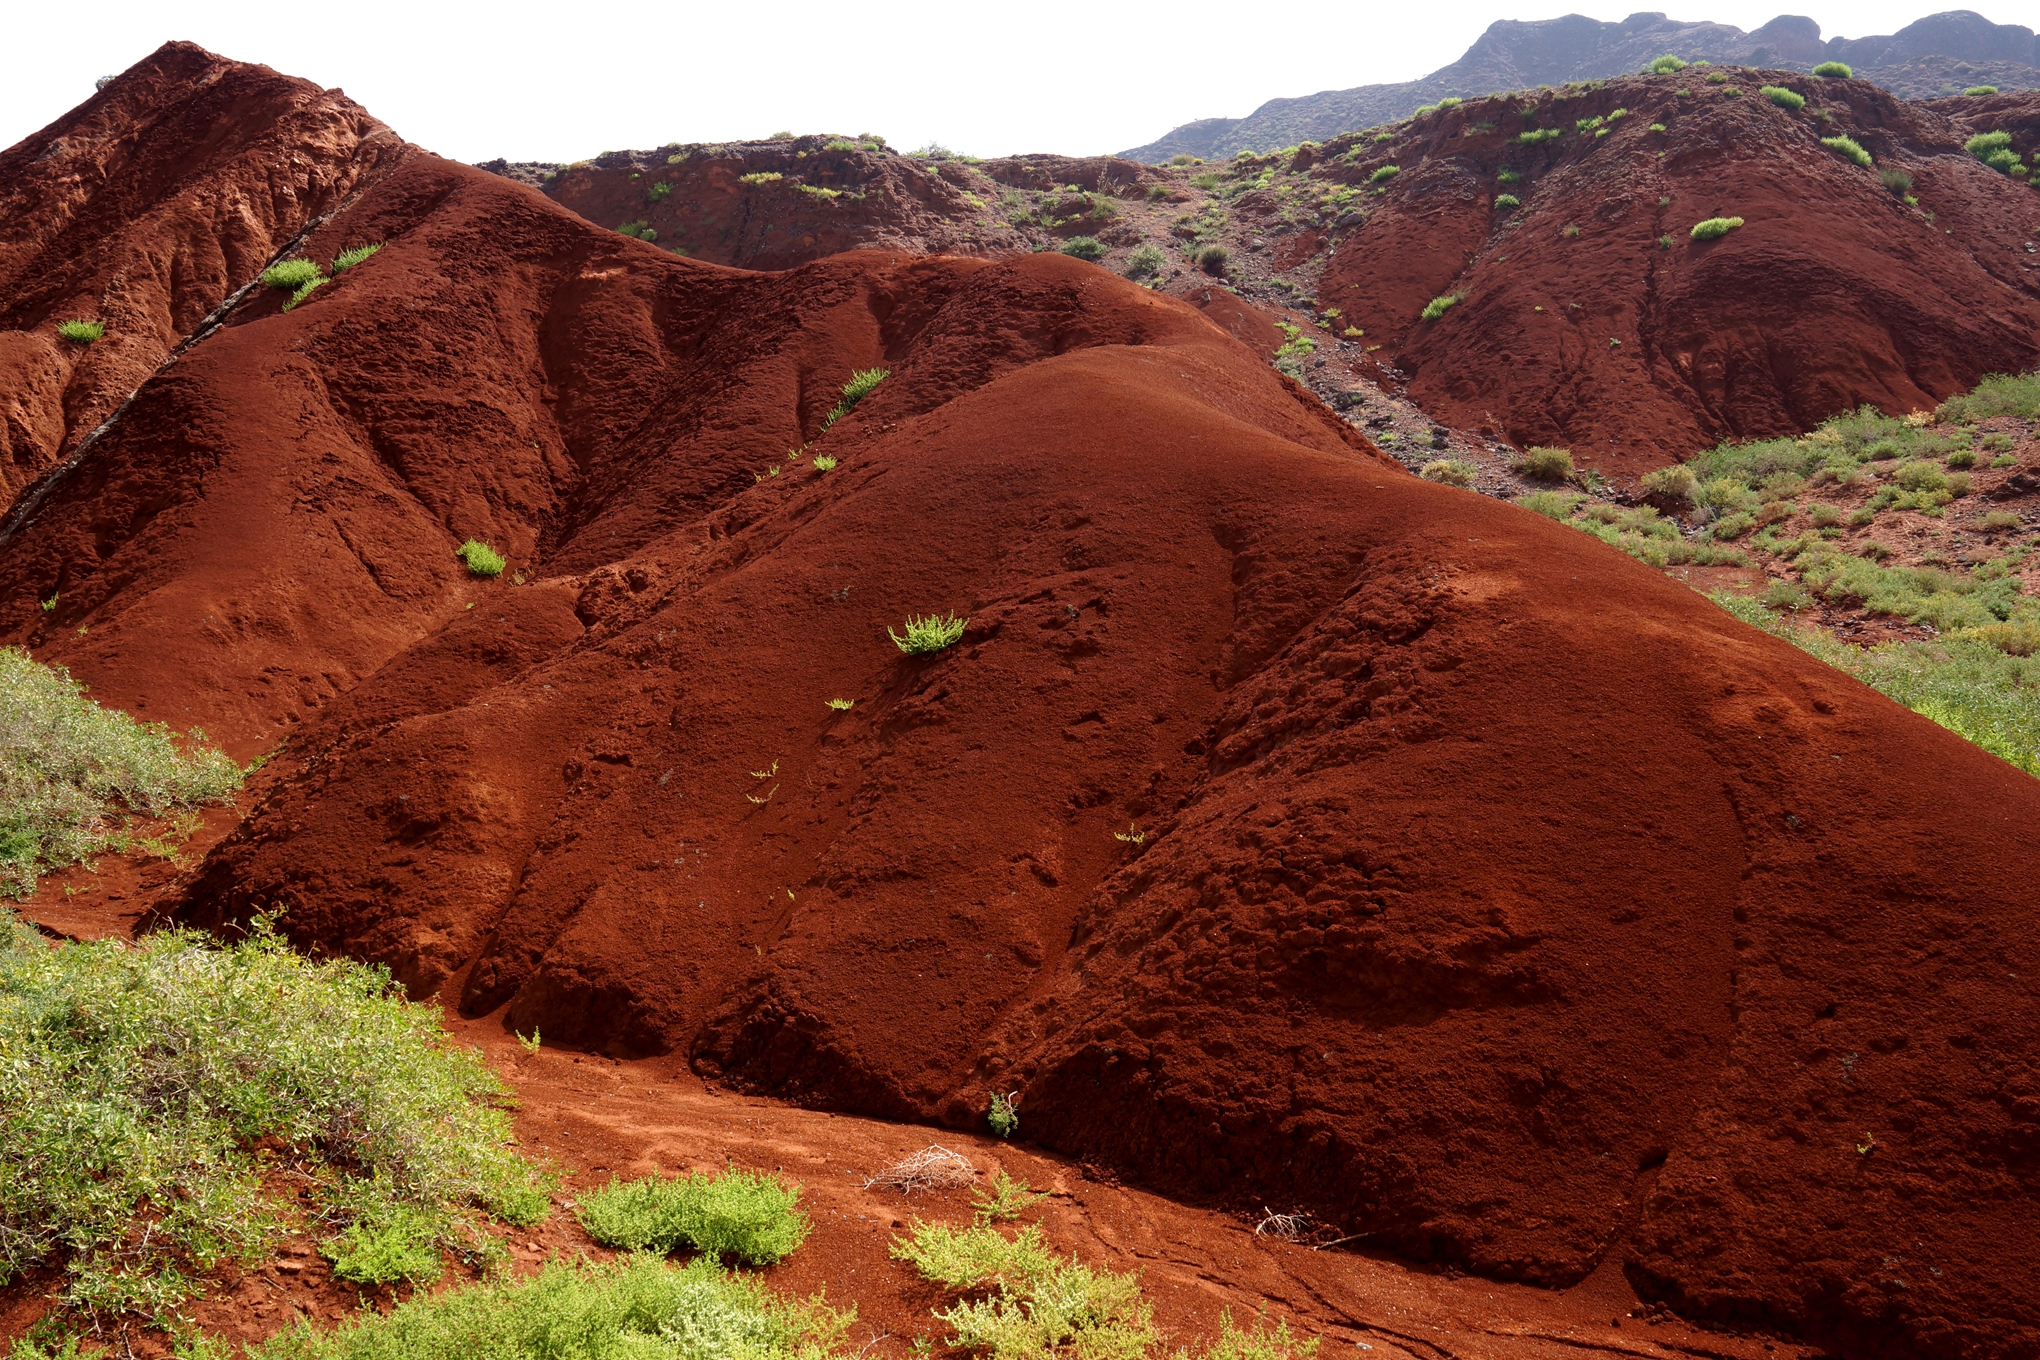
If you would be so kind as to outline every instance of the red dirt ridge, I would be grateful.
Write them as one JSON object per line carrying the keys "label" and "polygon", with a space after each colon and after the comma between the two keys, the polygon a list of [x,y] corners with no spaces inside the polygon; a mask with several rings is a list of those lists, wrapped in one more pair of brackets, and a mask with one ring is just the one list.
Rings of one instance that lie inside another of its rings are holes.
{"label": "red dirt ridge", "polygon": [[[996,261],[856,252],[769,274],[703,264],[593,226],[525,186],[412,150],[363,175],[306,245],[386,244],[289,314],[258,292],[149,381],[0,549],[0,614],[18,641],[144,717],[204,727],[242,759],[286,741],[245,821],[212,850],[169,905],[176,917],[220,928],[277,905],[299,944],[387,962],[412,991],[585,1050],[686,1056],[698,1074],[805,1105],[956,1126],[979,1124],[992,1092],[1018,1092],[1024,1137],[1173,1195],[1304,1207],[1370,1246],[1532,1284],[1567,1285],[1614,1261],[1643,1292],[1704,1320],[1785,1329],[1846,1354],[2012,1357],[2040,1351],[2040,1012],[2028,953],[2040,894],[2019,855],[2040,815],[2040,784],[1617,552],[1517,507],[1413,478],[1197,309],[1060,254]],[[886,638],[909,614],[968,617],[956,647],[916,659]],[[472,535],[511,559],[502,580],[471,579],[452,553]],[[822,425],[852,369],[892,372],[847,418]],[[70,189],[12,173],[10,223]],[[141,138],[123,184],[175,183]],[[263,263],[250,248],[222,293]]]}

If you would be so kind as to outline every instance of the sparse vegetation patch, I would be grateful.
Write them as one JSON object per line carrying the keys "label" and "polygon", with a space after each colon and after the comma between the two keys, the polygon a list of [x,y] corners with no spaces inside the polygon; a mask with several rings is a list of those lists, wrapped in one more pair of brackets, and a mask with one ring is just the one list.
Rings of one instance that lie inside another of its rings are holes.
{"label": "sparse vegetation patch", "polygon": [[1691,239],[1698,241],[1707,241],[1716,239],[1744,226],[1744,219],[1738,216],[1710,218],[1695,224],[1689,232]]}
{"label": "sparse vegetation patch", "polygon": [[667,1253],[689,1246],[716,1260],[728,1255],[751,1265],[775,1264],[797,1249],[811,1229],[807,1216],[798,1209],[800,1186],[784,1184],[772,1176],[731,1168],[714,1177],[697,1173],[671,1179],[648,1177],[624,1183],[612,1178],[607,1187],[583,1196],[578,1221],[599,1244],[628,1250]]}
{"label": "sparse vegetation patch", "polygon": [[56,329],[58,336],[62,339],[76,343],[88,345],[103,337],[105,330],[103,322],[92,320],[75,319],[60,322]]}

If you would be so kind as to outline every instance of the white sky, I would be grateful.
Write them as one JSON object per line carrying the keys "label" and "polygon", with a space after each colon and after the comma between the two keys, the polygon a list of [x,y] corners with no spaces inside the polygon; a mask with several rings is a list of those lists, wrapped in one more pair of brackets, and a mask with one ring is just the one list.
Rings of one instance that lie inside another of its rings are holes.
{"label": "white sky", "polygon": [[[1042,151],[1093,155],[1144,143],[1191,118],[1245,115],[1268,98],[1415,78],[1454,60],[1495,18],[1542,19],[1574,11],[1617,21],[1629,7],[1435,0],[1420,4],[1357,0],[1304,12],[1185,0],[1169,4],[1061,3],[1026,7],[917,0],[885,5],[778,0],[731,3],[476,5],[358,0],[287,7],[236,0],[8,0],[3,26],[14,58],[0,92],[0,146],[16,143],[91,94],[94,78],[122,70],[168,39],[186,38],[222,54],[341,88],[408,139],[455,159],[573,160],[612,149],[767,136],[776,130],[882,133],[903,150],[934,140],[982,156]],[[1807,5],[1826,37],[1888,33],[1955,0]],[[1670,14],[1755,28],[1782,11],[1778,3],[1699,0]],[[2021,22],[2015,13],[1984,10],[1996,22]]]}

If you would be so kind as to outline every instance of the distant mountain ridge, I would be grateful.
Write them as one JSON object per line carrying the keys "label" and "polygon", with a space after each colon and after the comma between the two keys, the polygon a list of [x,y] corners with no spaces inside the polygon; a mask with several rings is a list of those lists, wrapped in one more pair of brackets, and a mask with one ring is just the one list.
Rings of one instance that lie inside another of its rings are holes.
{"label": "distant mountain ridge", "polygon": [[1178,127],[1155,141],[1119,154],[1154,164],[1181,153],[1210,159],[1228,157],[1241,150],[1262,152],[1401,119],[1423,105],[1448,96],[1475,97],[1517,89],[1633,73],[1661,54],[1765,68],[1806,70],[1822,61],[1839,60],[1852,66],[1857,74],[1909,99],[1959,93],[1964,84],[1995,84],[2006,90],[2040,87],[2040,39],[2026,26],[1993,23],[1975,11],[1959,10],[1927,16],[1891,35],[1822,41],[1820,27],[1811,17],[1782,15],[1748,34],[1733,25],[1669,20],[1662,12],[1637,13],[1616,24],[1575,14],[1544,21],[1497,21],[1455,62],[1418,80],[1270,100],[1244,119],[1202,119]]}

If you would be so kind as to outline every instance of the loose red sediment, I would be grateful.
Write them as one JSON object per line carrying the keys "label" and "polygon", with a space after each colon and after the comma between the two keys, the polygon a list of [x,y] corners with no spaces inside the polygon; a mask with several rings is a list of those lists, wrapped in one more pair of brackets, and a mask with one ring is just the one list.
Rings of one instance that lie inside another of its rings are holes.
{"label": "loose red sediment", "polygon": [[[1019,1092],[1023,1135],[1169,1194],[1305,1208],[1374,1246],[1561,1288],[1610,1263],[1695,1315],[1784,1326],[1849,1353],[2022,1354],[2040,1344],[2031,1172],[2035,1007],[2019,963],[2037,897],[2013,854],[2040,808],[2034,781],[1589,538],[1501,503],[1412,479],[1196,310],[1059,255],[1004,262],[856,253],[765,276],[699,264],[587,225],[527,188],[420,154],[375,179],[310,244],[388,243],[289,315],[260,298],[151,382],[0,556],[0,615],[109,702],[210,730],[243,756],[292,736],[272,789],[173,903],[180,918],[218,926],[279,903],[300,943],[386,961],[410,987],[582,1049],[685,1057],[698,1073],[798,1102],[901,1119],[976,1124],[992,1091]],[[910,613],[969,616],[953,650],[908,659],[885,638]],[[881,365],[892,376],[824,435],[820,424],[851,370]],[[471,580],[451,553],[473,535],[511,557],[503,581]]]}

